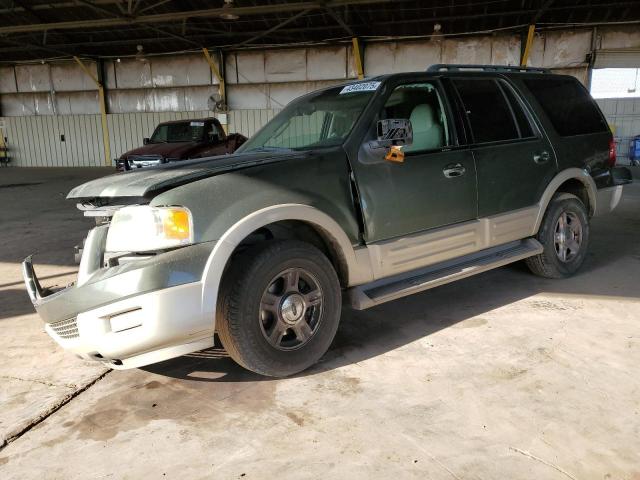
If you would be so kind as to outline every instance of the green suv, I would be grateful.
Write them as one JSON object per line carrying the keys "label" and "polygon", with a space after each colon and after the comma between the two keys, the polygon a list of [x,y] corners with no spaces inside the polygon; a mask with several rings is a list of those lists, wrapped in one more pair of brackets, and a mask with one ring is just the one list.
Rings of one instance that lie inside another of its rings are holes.
{"label": "green suv", "polygon": [[617,167],[612,134],[595,102],[576,79],[539,70],[504,67],[436,65],[425,72],[386,75],[317,91],[293,101],[233,155],[182,162],[109,176],[77,186],[67,196],[98,223],[86,237],[76,284],[57,291],[40,287],[30,257],[22,264],[28,291],[51,336],[65,349],[118,369],[138,367],[213,346],[215,332],[231,357],[245,368],[268,376],[287,376],[310,367],[328,350],[338,326],[344,299],[355,309],[363,309],[523,259],[536,275],[559,279],[574,274],[585,260],[589,241],[589,218],[612,211],[620,200],[623,184],[631,181],[628,169]]}

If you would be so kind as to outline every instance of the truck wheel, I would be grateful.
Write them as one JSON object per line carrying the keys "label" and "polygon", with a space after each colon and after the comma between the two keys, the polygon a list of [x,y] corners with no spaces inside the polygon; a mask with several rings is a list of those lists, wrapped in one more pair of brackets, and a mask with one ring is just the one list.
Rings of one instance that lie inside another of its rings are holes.
{"label": "truck wheel", "polygon": [[235,260],[223,280],[219,300],[216,327],[220,339],[227,352],[237,363],[251,371],[267,376],[282,377],[297,373],[315,364],[328,349],[335,335],[339,322],[341,310],[341,293],[340,284],[333,266],[322,252],[313,246],[304,242],[287,240],[271,242],[248,250]]}
{"label": "truck wheel", "polygon": [[571,194],[564,193],[554,196],[549,204],[536,238],[544,246],[544,251],[540,254],[524,260],[534,274],[547,278],[565,278],[574,274],[580,267],[584,261],[588,247],[589,235],[589,220],[585,206],[579,198]]}

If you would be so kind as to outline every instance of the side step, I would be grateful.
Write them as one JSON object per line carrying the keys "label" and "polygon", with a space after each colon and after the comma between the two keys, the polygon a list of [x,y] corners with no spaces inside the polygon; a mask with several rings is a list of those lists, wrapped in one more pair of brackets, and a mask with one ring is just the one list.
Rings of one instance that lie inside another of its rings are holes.
{"label": "side step", "polygon": [[427,267],[380,280],[350,289],[349,294],[351,304],[354,309],[363,310],[393,300],[429,289],[499,267],[543,252],[543,247],[538,241],[532,238],[528,238],[478,252]]}

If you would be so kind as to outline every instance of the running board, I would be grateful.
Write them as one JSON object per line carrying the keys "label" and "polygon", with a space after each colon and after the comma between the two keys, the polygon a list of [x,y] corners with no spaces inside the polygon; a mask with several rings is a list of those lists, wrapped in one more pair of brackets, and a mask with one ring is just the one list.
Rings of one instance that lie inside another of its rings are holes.
{"label": "running board", "polygon": [[429,289],[480,273],[542,253],[544,248],[538,241],[532,238],[528,238],[460,257],[421,269],[412,271],[349,289],[350,305],[357,310],[363,310],[393,300]]}

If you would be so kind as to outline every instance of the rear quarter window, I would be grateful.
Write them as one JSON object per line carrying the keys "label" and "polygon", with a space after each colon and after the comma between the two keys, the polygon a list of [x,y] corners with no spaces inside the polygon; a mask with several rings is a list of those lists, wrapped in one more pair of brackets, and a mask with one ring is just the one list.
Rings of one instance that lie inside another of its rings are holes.
{"label": "rear quarter window", "polygon": [[570,136],[604,132],[608,131],[608,127],[595,102],[584,87],[576,79],[564,77],[554,78],[526,79],[524,83],[537,100],[552,124],[557,133],[561,136]]}

